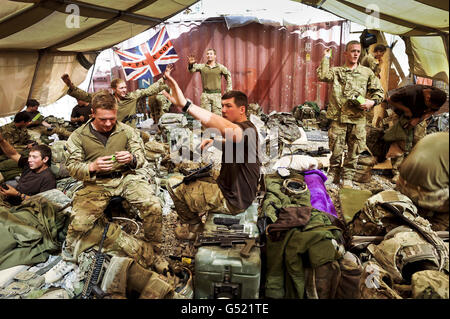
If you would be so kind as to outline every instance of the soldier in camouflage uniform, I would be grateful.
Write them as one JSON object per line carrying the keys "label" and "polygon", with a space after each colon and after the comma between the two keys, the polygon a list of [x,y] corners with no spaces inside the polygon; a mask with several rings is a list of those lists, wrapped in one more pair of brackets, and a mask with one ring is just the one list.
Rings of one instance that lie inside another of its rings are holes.
{"label": "soldier in camouflage uniform", "polygon": [[331,50],[327,49],[319,67],[317,71],[319,81],[332,82],[332,90],[327,111],[327,118],[332,121],[329,131],[329,147],[332,152],[330,159],[330,166],[327,183],[333,183],[340,171],[340,162],[346,144],[348,148],[341,177],[343,177],[343,187],[353,188],[352,181],[355,172],[359,154],[366,148],[365,141],[366,133],[365,128],[366,120],[364,112],[369,110],[375,105],[380,103],[384,97],[384,92],[379,80],[370,69],[360,65],[358,61],[361,51],[361,44],[356,41],[350,41],[347,45],[344,53],[345,59],[345,66],[330,68]]}
{"label": "soldier in camouflage uniform", "polygon": [[222,93],[221,92],[221,76],[223,75],[227,81],[226,92],[231,91],[232,89],[232,85],[231,74],[225,66],[216,62],[216,51],[213,49],[208,49],[206,54],[207,60],[206,64],[197,64],[194,56],[189,56],[188,65],[188,69],[191,73],[200,72],[202,80],[203,92],[201,96],[201,107],[220,116],[221,114],[222,107],[221,102]]}
{"label": "soldier in camouflage uniform", "polygon": [[28,134],[27,127],[30,122],[30,117],[27,112],[23,111],[16,114],[14,118],[13,122],[0,127],[0,132],[3,137],[15,148],[19,150],[22,150],[26,148],[26,146],[30,139],[30,135]]}
{"label": "soldier in camouflage uniform", "polygon": [[409,155],[403,162],[400,167],[400,175],[396,186],[398,190],[410,198],[419,209],[419,213],[423,213],[423,216],[430,220],[434,230],[448,230],[449,224],[449,132],[440,132],[431,134],[425,137],[414,147]]}
{"label": "soldier in camouflage uniform", "polygon": [[373,54],[367,54],[361,61],[361,65],[370,68],[379,79],[381,70],[380,64],[382,63],[382,58],[386,51],[386,47],[381,44],[377,44],[374,49]]}
{"label": "soldier in camouflage uniform", "polygon": [[[159,120],[163,114],[168,113],[171,105],[171,102],[163,95],[161,90],[161,92],[160,93],[149,96],[148,100],[150,108],[151,115],[153,120],[154,120],[154,123],[158,123]],[[170,89],[167,85],[163,85],[163,90],[164,90],[169,93],[170,93]]]}
{"label": "soldier in camouflage uniform", "polygon": [[104,244],[105,252],[125,254],[134,259],[146,268],[156,262],[151,243],[155,244],[161,241],[162,211],[159,199],[154,195],[146,177],[146,170],[148,163],[145,158],[143,143],[135,129],[117,121],[117,106],[115,97],[106,91],[101,91],[92,97],[93,118],[73,132],[67,143],[67,157],[66,166],[71,176],[84,182],[84,188],[80,189],[74,196],[72,216],[67,235],[65,249],[65,255],[71,255],[74,259],[84,250],[95,245],[99,242],[105,221],[104,211],[112,196],[121,196],[132,206],[138,209],[138,215],[143,221],[144,234],[146,243],[128,235],[116,224],[111,224]]}
{"label": "soldier in camouflage uniform", "polygon": [[[118,106],[117,116],[117,120],[136,128],[136,119],[137,105],[140,98],[159,93],[164,89],[164,82],[162,78],[145,89],[139,89],[132,92],[128,92],[126,82],[120,78],[112,80],[111,87]],[[61,78],[69,88],[67,94],[78,99],[83,100],[87,102],[91,102],[92,94],[86,92],[74,86],[70,79],[69,75],[65,74]],[[149,136],[147,133],[139,131],[145,143],[149,140]]]}
{"label": "soldier in camouflage uniform", "polygon": [[435,87],[423,85],[408,85],[388,92],[386,100],[389,106],[393,109],[397,116],[392,127],[388,129],[383,137],[385,141],[395,144],[404,152],[401,156],[391,156],[392,170],[394,175],[393,182],[397,182],[399,174],[398,169],[404,158],[416,143],[426,135],[427,121],[433,113],[438,111],[447,99],[447,94],[443,91]]}
{"label": "soldier in camouflage uniform", "polygon": [[[12,145],[21,155],[28,155],[29,148],[27,145],[31,138],[26,128],[31,119],[28,113],[24,111],[15,114],[13,122],[0,127],[0,133],[8,143]],[[22,169],[18,167],[17,163],[6,156],[0,148],[0,181],[4,181],[12,179],[17,176],[20,176]]]}

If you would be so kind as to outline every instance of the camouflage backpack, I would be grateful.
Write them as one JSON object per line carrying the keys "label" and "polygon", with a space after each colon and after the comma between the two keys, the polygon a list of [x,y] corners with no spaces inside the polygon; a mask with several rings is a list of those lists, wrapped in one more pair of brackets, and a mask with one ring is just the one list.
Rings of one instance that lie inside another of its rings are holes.
{"label": "camouflage backpack", "polygon": [[[376,245],[372,244],[367,247],[369,251],[380,265],[390,274],[394,282],[404,284],[409,284],[414,273],[421,270],[433,270],[440,271],[446,267],[448,268],[448,250],[446,251],[444,243],[442,241],[443,251],[439,251],[439,244],[435,245],[423,237],[418,232],[407,226],[400,226],[386,234],[385,238],[380,244]],[[442,261],[445,264],[441,265]]]}
{"label": "camouflage backpack", "polygon": [[390,211],[382,207],[382,203],[387,203],[396,207],[403,212],[418,216],[416,207],[408,197],[395,190],[385,190],[369,198],[365,203],[363,208],[355,214],[348,226],[348,232],[350,236],[384,236],[386,233],[400,225],[405,224],[397,216]]}
{"label": "camouflage backpack", "polygon": [[302,121],[306,119],[316,119],[317,117],[320,113],[320,109],[316,103],[314,102],[305,102],[304,104],[294,107],[293,112],[292,112],[294,116],[297,120]]}
{"label": "camouflage backpack", "polygon": [[50,147],[52,152],[52,158],[51,165],[50,169],[57,179],[59,179],[64,178],[69,176],[69,173],[65,165],[66,159],[66,154],[65,149],[66,141],[61,140],[59,141],[54,141]]}

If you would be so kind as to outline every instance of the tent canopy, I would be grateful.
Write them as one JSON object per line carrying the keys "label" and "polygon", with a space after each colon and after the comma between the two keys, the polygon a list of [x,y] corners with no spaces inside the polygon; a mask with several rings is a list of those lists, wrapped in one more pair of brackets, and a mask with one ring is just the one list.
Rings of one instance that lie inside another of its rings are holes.
{"label": "tent canopy", "polygon": [[13,114],[22,108],[29,97],[39,100],[42,105],[50,104],[63,95],[65,87],[59,77],[64,73],[69,73],[75,84],[82,83],[89,68],[100,51],[123,41],[159,24],[197,2],[199,0],[123,0],[119,1],[103,0],[85,0],[81,1],[59,0],[37,0],[9,1],[1,0],[0,13],[0,117]]}
{"label": "tent canopy", "polygon": [[382,0],[291,0],[316,7],[327,11],[373,30],[377,30],[401,36],[405,41],[411,74],[443,81],[449,84],[449,64],[448,55],[449,33],[449,2],[436,0],[404,0],[398,1]]}

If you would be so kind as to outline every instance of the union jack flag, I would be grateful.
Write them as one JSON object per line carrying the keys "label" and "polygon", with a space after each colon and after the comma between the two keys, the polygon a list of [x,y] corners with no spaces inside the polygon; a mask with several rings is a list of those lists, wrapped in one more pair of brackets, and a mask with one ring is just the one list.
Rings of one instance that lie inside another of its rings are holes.
{"label": "union jack flag", "polygon": [[145,78],[153,77],[164,72],[168,64],[176,62],[179,58],[171,42],[166,29],[165,25],[161,30],[146,42],[132,48],[121,51],[114,49],[114,51],[119,57],[127,80],[135,80]]}

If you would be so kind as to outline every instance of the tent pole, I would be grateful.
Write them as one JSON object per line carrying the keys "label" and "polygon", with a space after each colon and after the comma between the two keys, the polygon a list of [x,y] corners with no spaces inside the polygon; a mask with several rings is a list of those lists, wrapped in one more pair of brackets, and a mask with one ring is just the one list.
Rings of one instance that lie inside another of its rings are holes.
{"label": "tent pole", "polygon": [[35,69],[34,73],[30,87],[29,92],[27,99],[30,99],[32,94],[33,89],[35,84],[35,82],[42,58],[43,54],[44,56],[44,52],[43,50],[39,50],[38,53],[38,60],[37,60]]}
{"label": "tent pole", "polygon": [[88,93],[91,85],[91,84],[93,76],[95,69],[96,63],[98,56],[98,54],[95,58],[93,66],[93,68],[90,79],[87,90]]}

